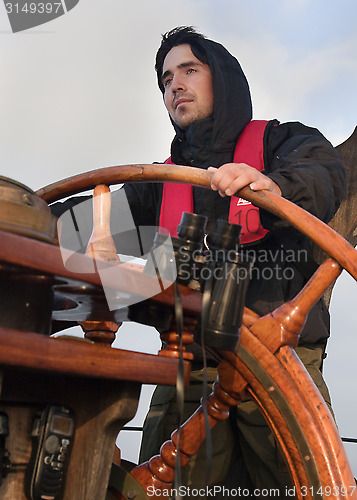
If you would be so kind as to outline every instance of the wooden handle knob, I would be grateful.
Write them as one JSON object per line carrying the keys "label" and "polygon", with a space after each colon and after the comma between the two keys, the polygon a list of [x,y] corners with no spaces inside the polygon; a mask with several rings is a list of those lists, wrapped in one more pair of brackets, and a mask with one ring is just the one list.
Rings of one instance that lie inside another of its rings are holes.
{"label": "wooden handle knob", "polygon": [[[91,256],[95,261],[118,262],[120,261],[110,229],[111,197],[109,186],[103,185],[99,185],[94,188],[93,199],[93,230],[86,249],[86,255]],[[110,346],[115,339],[115,334],[120,325],[110,321],[102,321],[90,321],[78,322],[85,333],[85,337],[96,342]]]}
{"label": "wooden handle knob", "polygon": [[109,186],[103,185],[99,185],[94,188],[93,199],[93,230],[87,246],[86,255],[92,256],[95,259],[106,261],[121,261],[117,253],[114,241],[111,234],[110,227],[111,197]]}

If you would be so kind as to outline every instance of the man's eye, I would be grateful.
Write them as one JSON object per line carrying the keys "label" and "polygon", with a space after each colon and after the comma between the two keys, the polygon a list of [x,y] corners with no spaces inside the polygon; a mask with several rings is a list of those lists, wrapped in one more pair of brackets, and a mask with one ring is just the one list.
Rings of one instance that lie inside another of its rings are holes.
{"label": "man's eye", "polygon": [[165,80],[163,85],[164,85],[165,88],[167,86],[171,83],[172,79],[172,78],[169,78]]}
{"label": "man's eye", "polygon": [[191,68],[187,70],[188,75],[189,73],[193,73],[197,71],[195,68]]}

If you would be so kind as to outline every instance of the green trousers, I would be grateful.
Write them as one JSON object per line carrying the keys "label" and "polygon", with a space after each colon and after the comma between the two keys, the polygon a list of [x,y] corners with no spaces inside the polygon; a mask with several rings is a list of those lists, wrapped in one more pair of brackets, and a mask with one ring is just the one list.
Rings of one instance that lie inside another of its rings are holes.
{"label": "green trousers", "polygon": [[[264,497],[267,499],[266,490],[280,488],[279,498],[283,498],[287,488],[291,488],[290,476],[273,435],[260,411],[252,400],[240,404],[232,413],[233,418],[218,423],[211,433],[212,443],[212,467],[209,485],[224,485],[230,488],[253,488],[264,491]],[[146,461],[158,453],[163,442],[169,439],[172,432],[177,426],[176,391],[175,387],[158,386],[153,395],[149,411],[145,421],[140,457],[140,462]],[[306,347],[298,347],[296,351],[332,412],[329,394],[320,370],[323,351],[323,347],[319,345]],[[201,488],[205,487],[206,467],[206,447],[204,442],[199,451],[182,471],[182,483],[193,488]],[[203,370],[192,372],[190,385],[185,390],[185,420],[199,407],[202,394]],[[210,383],[215,382],[217,373],[216,368],[208,368],[207,378]]]}

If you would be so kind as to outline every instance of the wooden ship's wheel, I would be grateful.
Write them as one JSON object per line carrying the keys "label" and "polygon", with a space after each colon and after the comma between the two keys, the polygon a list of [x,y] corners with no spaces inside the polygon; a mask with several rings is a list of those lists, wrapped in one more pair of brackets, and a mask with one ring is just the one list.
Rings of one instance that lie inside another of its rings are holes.
{"label": "wooden ship's wheel", "polygon": [[[22,301],[9,300],[1,312],[0,327],[0,415],[8,417],[9,431],[0,436],[3,447],[0,493],[3,500],[26,500],[25,486],[29,481],[27,471],[31,453],[31,428],[33,417],[45,404],[51,403],[71,408],[76,416],[74,441],[65,478],[63,500],[99,500],[131,497],[120,485],[107,487],[117,432],[135,415],[141,383],[175,384],[178,361],[178,337],[173,330],[165,333],[170,351],[157,356],[109,348],[118,325],[125,318],[107,309],[98,272],[79,273],[67,269],[62,260],[66,250],[58,248],[52,220],[43,204],[101,185],[129,182],[181,182],[203,187],[210,187],[210,172],[188,167],[170,167],[159,165],[131,165],[102,169],[77,176],[41,189],[36,193],[20,192],[34,211],[29,218],[26,210],[9,222],[1,223],[0,271],[7,285]],[[357,497],[354,479],[335,423],[321,396],[294,351],[308,311],[345,268],[357,280],[357,253],[352,246],[325,224],[291,203],[268,192],[254,192],[245,187],[238,195],[286,220],[309,237],[330,256],[318,269],[296,298],[261,318],[248,309],[244,310],[237,352],[219,350],[218,379],[207,402],[209,427],[228,417],[230,407],[238,404],[248,394],[258,404],[282,449],[298,498]],[[167,489],[174,480],[177,434],[173,433],[171,440],[162,445],[160,455],[133,469],[126,483],[141,497],[151,487]],[[203,411],[200,407],[183,426],[180,435],[180,461],[183,467],[198,450],[205,437]],[[139,294],[151,285],[152,277],[144,274],[139,266],[113,262],[117,270],[115,279],[106,283],[111,289]],[[48,337],[53,306],[51,302],[54,289],[62,320],[72,321],[76,314],[90,340],[81,342]],[[184,314],[184,343],[191,342],[193,326],[199,322],[202,305],[202,294],[179,284]],[[148,300],[152,306],[173,310],[175,300],[172,286]],[[74,255],[70,269],[89,269],[92,260],[90,255]],[[112,246],[97,249],[93,242],[91,249],[98,258],[115,261]],[[184,383],[188,383],[190,367],[189,355],[184,353]],[[28,218],[36,222],[26,225]]]}

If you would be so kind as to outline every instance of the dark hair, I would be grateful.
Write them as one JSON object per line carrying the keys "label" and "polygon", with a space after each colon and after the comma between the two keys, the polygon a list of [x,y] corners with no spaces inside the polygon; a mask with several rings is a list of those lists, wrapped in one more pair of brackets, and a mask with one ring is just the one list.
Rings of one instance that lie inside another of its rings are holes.
{"label": "dark hair", "polygon": [[207,64],[207,59],[205,51],[199,41],[206,39],[204,35],[199,33],[191,26],[180,26],[182,27],[177,27],[163,34],[161,44],[157,52],[156,56],[155,69],[157,73],[158,84],[161,91],[164,93],[164,88],[161,80],[162,74],[162,70],[165,58],[168,53],[173,47],[184,44],[189,44],[195,57],[205,64]]}

